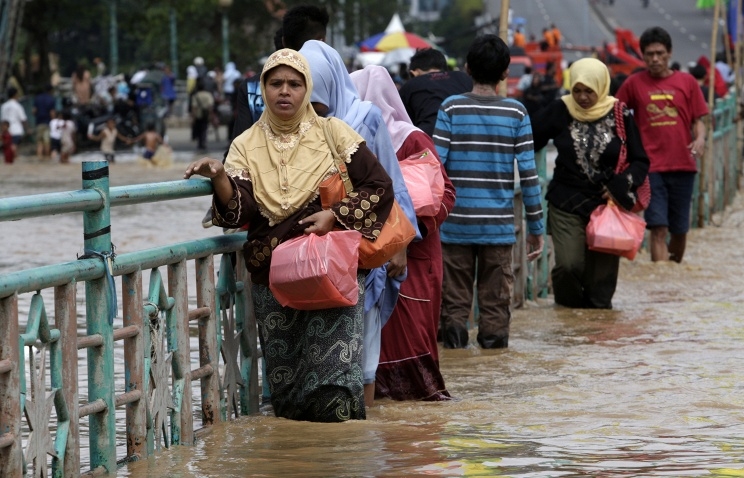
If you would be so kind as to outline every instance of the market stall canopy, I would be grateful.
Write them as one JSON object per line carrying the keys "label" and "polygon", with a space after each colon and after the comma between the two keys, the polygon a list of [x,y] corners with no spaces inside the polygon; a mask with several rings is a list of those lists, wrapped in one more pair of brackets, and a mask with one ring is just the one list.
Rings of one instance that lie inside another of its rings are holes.
{"label": "market stall canopy", "polygon": [[401,48],[430,48],[434,46],[427,40],[413,33],[406,32],[398,15],[396,12],[385,31],[374,35],[358,43],[359,48],[362,52],[371,51],[379,51],[386,52]]}

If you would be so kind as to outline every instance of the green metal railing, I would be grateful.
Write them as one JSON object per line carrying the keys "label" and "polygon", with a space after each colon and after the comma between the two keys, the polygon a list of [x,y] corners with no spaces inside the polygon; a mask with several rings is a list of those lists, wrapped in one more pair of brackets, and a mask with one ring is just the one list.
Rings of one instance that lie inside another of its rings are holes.
{"label": "green metal railing", "polygon": [[[715,213],[722,212],[733,200],[739,189],[739,183],[742,166],[742,153],[738,145],[738,98],[733,92],[724,98],[717,100],[711,116],[713,128],[710,141],[712,141],[712,157],[706,157],[706,161],[702,162],[698,159],[698,168],[703,174],[697,176],[693,198],[693,227],[703,227],[711,222],[711,216]],[[701,185],[701,179],[706,183]]]}
{"label": "green metal railing", "polygon": [[[150,456],[158,448],[172,444],[190,444],[214,422],[258,411],[259,403],[257,330],[250,299],[249,277],[243,265],[241,248],[245,237],[223,235],[118,255],[114,254],[110,233],[110,207],[208,195],[212,194],[211,182],[197,179],[110,188],[106,161],[83,162],[83,190],[0,199],[0,221],[83,211],[85,255],[78,260],[6,274],[0,277],[0,477],[23,476],[31,466],[35,476],[78,476],[81,472],[81,446],[80,419],[88,416],[90,473],[114,473],[119,462]],[[88,396],[82,403],[78,391],[78,349],[87,350]],[[115,380],[114,343],[124,341],[124,386],[117,389]],[[77,283],[85,282],[84,294],[86,335],[77,335]],[[19,294],[32,294],[24,332],[19,330]],[[189,309],[187,268],[193,263],[196,285],[196,308]],[[196,430],[192,382],[199,381],[201,426]],[[198,367],[192,368],[189,331],[198,330]],[[115,278],[121,278],[122,327],[113,327],[118,311]],[[117,457],[116,435],[126,436],[126,456]],[[55,310],[48,315],[42,294],[52,290]],[[115,409],[125,407],[125,426],[117,426]],[[219,277],[215,279],[215,255],[221,254]],[[149,290],[143,291],[143,274],[149,270]],[[160,270],[167,269],[167,290]],[[234,267],[229,254],[237,255]]]}
{"label": "green metal railing", "polygon": [[[552,254],[552,248],[546,231],[544,235],[544,246],[542,254],[534,261],[527,264],[526,283],[526,299],[531,300],[547,297],[550,291],[550,273]],[[547,152],[545,147],[541,150],[535,152],[535,159],[537,171],[540,181],[542,192],[543,221],[547,221],[547,202],[545,199],[545,194],[550,177],[547,164]]]}

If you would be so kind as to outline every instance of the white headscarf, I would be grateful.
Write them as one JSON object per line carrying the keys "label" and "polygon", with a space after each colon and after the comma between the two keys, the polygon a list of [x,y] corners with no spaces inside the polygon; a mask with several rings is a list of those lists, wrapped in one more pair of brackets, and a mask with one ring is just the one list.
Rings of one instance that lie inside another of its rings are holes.
{"label": "white headscarf", "polygon": [[187,67],[187,79],[197,79],[198,77],[198,73],[196,67],[193,65],[191,65]]}
{"label": "white headscarf", "polygon": [[372,106],[371,102],[361,100],[344,63],[339,53],[334,49],[325,43],[317,40],[310,40],[305,43],[300,51],[305,57],[310,65],[312,78],[314,86],[311,97],[311,102],[318,102],[330,108],[327,116],[342,119],[357,132]]}

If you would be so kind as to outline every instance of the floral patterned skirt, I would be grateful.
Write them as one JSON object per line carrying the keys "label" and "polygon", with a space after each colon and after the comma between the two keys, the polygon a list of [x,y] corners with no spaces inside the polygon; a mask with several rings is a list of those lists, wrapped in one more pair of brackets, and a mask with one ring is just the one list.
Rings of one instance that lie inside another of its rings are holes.
{"label": "floral patterned skirt", "polygon": [[281,306],[275,299],[266,285],[253,284],[253,299],[256,316],[260,329],[261,342],[273,408],[276,416],[290,419],[323,422],[335,422],[366,418],[363,391],[362,359],[364,298],[364,274],[358,274],[359,298],[356,306],[339,308],[304,311]]}

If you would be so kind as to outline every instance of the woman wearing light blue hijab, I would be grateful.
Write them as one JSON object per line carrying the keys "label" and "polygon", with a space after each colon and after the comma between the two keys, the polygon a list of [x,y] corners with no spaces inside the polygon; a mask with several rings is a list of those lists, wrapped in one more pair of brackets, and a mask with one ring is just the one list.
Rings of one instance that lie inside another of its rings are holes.
{"label": "woman wearing light blue hijab", "polygon": [[[412,202],[404,181],[392,142],[380,109],[370,102],[361,100],[339,52],[323,42],[312,40],[306,42],[300,51],[307,59],[310,66],[313,85],[311,103],[320,116],[341,118],[364,138],[367,146],[376,156],[392,180],[396,199],[416,229],[416,241],[421,239]],[[365,288],[365,315],[363,359],[365,402],[370,407],[374,400],[374,383],[376,371],[379,362],[381,329],[392,313],[398,298],[400,286],[406,275],[406,251],[404,250],[383,267],[371,270],[366,279]]]}

